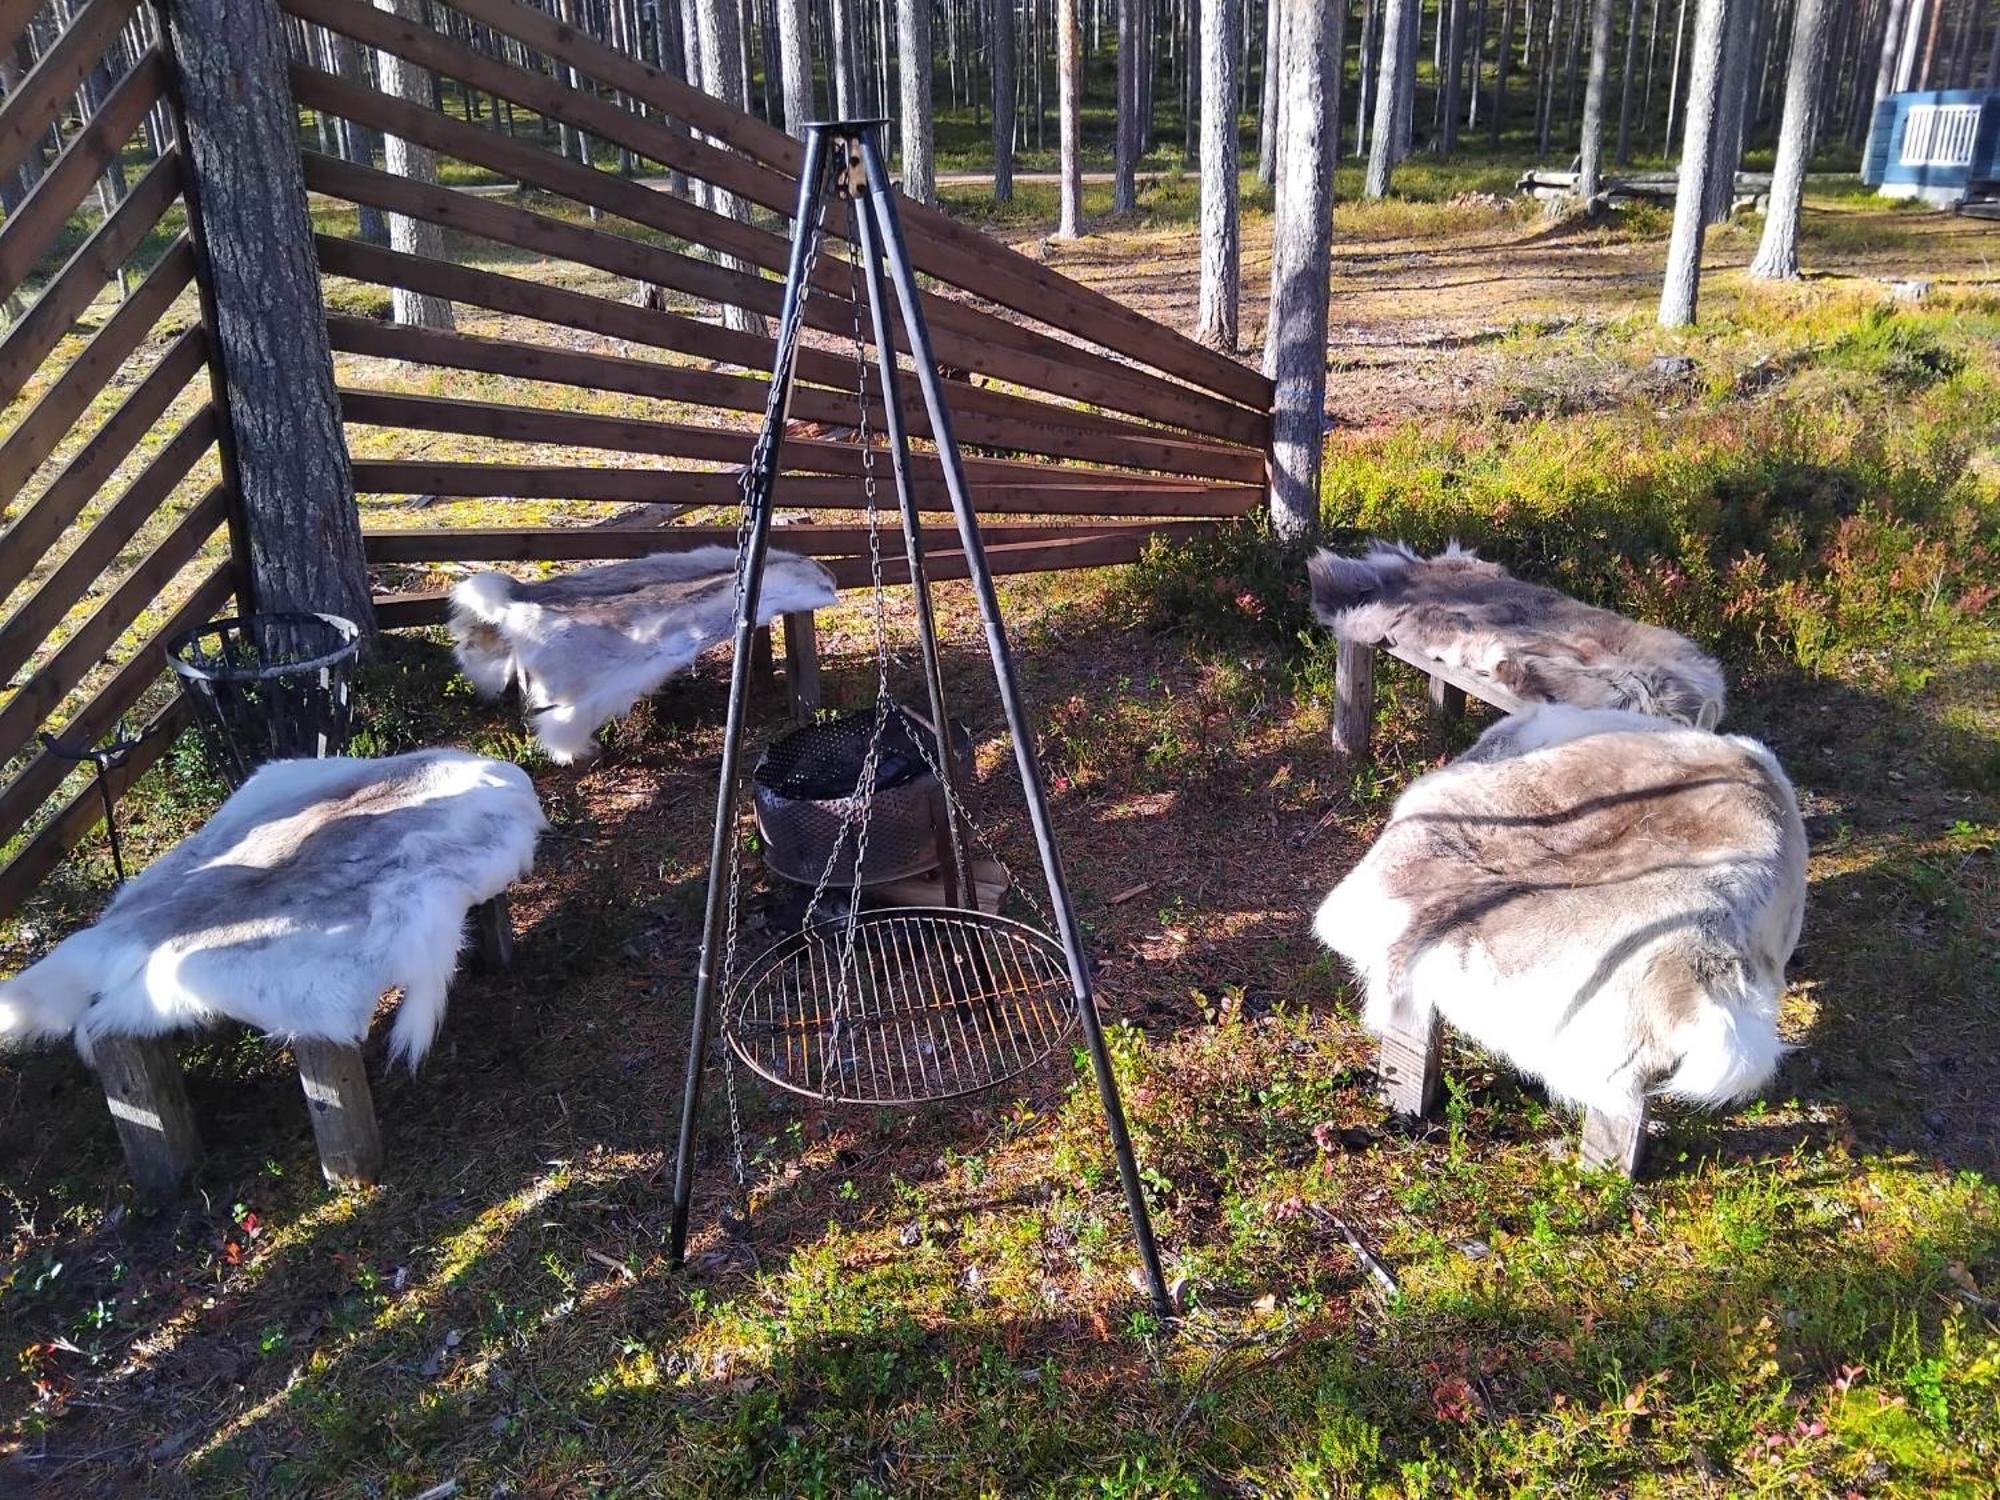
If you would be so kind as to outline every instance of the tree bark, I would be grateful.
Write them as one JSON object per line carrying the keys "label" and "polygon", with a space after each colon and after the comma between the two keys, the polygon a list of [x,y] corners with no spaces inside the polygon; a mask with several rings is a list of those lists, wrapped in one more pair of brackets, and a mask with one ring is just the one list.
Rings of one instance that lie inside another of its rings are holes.
{"label": "tree bark", "polygon": [[314,610],[335,613],[371,630],[373,612],[312,239],[313,230],[295,135],[297,115],[287,82],[283,20],[273,0],[168,0],[169,31],[176,59],[202,247],[213,294],[215,343],[224,371],[229,434],[251,567],[246,606],[265,611]]}
{"label": "tree bark", "polygon": [[1811,156],[1823,84],[1826,41],[1824,0],[1797,0],[1787,70],[1788,79],[1769,203],[1760,246],[1750,268],[1750,276],[1762,279],[1793,279],[1799,275],[1798,228],[1805,175]]}
{"label": "tree bark", "polygon": [[[385,95],[422,107],[429,107],[431,86],[425,70],[390,53],[376,53],[379,87]],[[396,214],[387,215],[390,244],[394,250],[437,260],[446,259],[444,234],[438,225]],[[436,158],[430,149],[392,135],[383,136],[385,170],[415,183],[437,184]],[[449,300],[392,288],[393,315],[396,322],[431,329],[452,329],[456,324]],[[375,0],[377,8],[408,22],[424,25],[423,0]]]}
{"label": "tree bark", "polygon": [[1404,74],[1410,55],[1410,43],[1416,20],[1416,0],[1385,0],[1381,47],[1370,152],[1364,186],[1364,197],[1378,199],[1388,195],[1406,103],[1413,97],[1404,87]]}
{"label": "tree bark", "polygon": [[1743,121],[1751,79],[1749,43],[1757,0],[1730,0],[1729,29],[1723,42],[1721,91],[1718,98],[1711,147],[1712,160],[1704,209],[1704,223],[1714,223],[1727,219],[1733,206],[1735,178],[1740,159]]}
{"label": "tree bark", "polygon": [[1682,96],[1682,74],[1681,63],[1684,50],[1688,12],[1688,0],[1678,0],[1678,8],[1673,53],[1673,61],[1669,81],[1669,93],[1665,133],[1662,145],[1663,155],[1669,155]]}
{"label": "tree bark", "polygon": [[1358,157],[1368,152],[1371,135],[1370,125],[1375,88],[1379,79],[1378,38],[1381,0],[1363,0],[1363,23],[1357,51],[1357,98],[1355,116],[1356,128],[1352,154]]}
{"label": "tree bark", "polygon": [[1318,526],[1320,476],[1324,442],[1333,168],[1335,163],[1344,5],[1309,3],[1288,7],[1282,51],[1282,163],[1275,202],[1271,308],[1267,328],[1267,366],[1273,378],[1270,520],[1274,531],[1283,538],[1310,535]]}
{"label": "tree bark", "polygon": [[805,125],[816,117],[810,18],[806,0],[776,0],[776,26],[785,123],[791,134],[800,139],[805,137]]}
{"label": "tree bark", "polygon": [[1082,234],[1082,181],[1080,131],[1080,115],[1083,78],[1078,0],[1056,0],[1058,26],[1061,206],[1057,238],[1074,239]]}
{"label": "tree bark", "polygon": [[1233,353],[1237,345],[1240,274],[1238,207],[1239,151],[1235,103],[1237,95],[1237,9],[1234,0],[1208,0],[1201,13],[1201,266],[1196,337],[1211,346]]}
{"label": "tree bark", "polygon": [[1629,163],[1632,118],[1635,92],[1634,83],[1638,71],[1637,46],[1640,33],[1640,0],[1630,0],[1628,12],[1624,54],[1621,72],[1619,120],[1615,160],[1620,167]]}
{"label": "tree bark", "polygon": [[1456,150],[1461,98],[1461,79],[1467,21],[1466,0],[1441,0],[1440,27],[1445,34],[1440,97],[1440,116],[1437,149],[1440,156],[1449,156]]}
{"label": "tree bark", "polygon": [[1013,162],[1015,129],[1016,53],[1014,0],[988,0],[988,39],[992,92],[992,138],[995,163],[993,196],[996,202],[1010,202],[1013,195]]}
{"label": "tree bark", "polygon": [[1117,116],[1114,173],[1114,213],[1128,213],[1136,210],[1136,169],[1140,152],[1138,115],[1140,96],[1140,51],[1142,46],[1139,19],[1141,0],[1118,0],[1118,54],[1116,62]]}
{"label": "tree bark", "polygon": [[1601,189],[1605,105],[1614,19],[1613,0],[1593,0],[1588,80],[1585,93],[1581,135],[1581,162],[1575,192],[1587,210]]}
{"label": "tree bark", "polygon": [[[745,109],[745,101],[739,14],[735,0],[693,0],[700,60],[700,84],[704,91],[740,112]],[[749,222],[748,206],[735,194],[710,184],[709,208],[739,222]],[[728,328],[763,335],[767,333],[765,320],[759,313],[730,304],[723,304],[723,318]],[[732,257],[718,256],[718,262],[730,268],[754,275],[754,267]]]}
{"label": "tree bark", "polygon": [[929,0],[898,0],[897,10],[900,74],[900,135],[902,150],[902,189],[906,196],[920,203],[933,204],[936,199],[933,142],[931,13]]}
{"label": "tree bark", "polygon": [[1264,186],[1271,186],[1275,180],[1280,78],[1279,73],[1279,53],[1283,0],[1267,0],[1264,12],[1263,67],[1259,124],[1257,179]]}
{"label": "tree bark", "polygon": [[1686,123],[1659,318],[1660,325],[1670,328],[1690,325],[1696,319],[1703,238],[1707,222],[1705,212],[1723,77],[1722,55],[1732,0],[1698,0],[1691,50],[1690,74],[1686,98]]}
{"label": "tree bark", "polygon": [[1924,22],[1924,10],[1922,0],[1910,0],[1905,8],[1898,48],[1898,57],[1892,92],[1909,92],[1915,85],[1916,71]]}
{"label": "tree bark", "polygon": [[853,119],[865,112],[858,69],[858,20],[855,8],[856,0],[829,0],[831,27],[830,66],[836,113],[843,119]]}
{"label": "tree bark", "polygon": [[1488,143],[1498,145],[1504,120],[1506,91],[1514,42],[1516,0],[1504,0],[1499,50],[1496,62],[1493,96],[1488,125]]}

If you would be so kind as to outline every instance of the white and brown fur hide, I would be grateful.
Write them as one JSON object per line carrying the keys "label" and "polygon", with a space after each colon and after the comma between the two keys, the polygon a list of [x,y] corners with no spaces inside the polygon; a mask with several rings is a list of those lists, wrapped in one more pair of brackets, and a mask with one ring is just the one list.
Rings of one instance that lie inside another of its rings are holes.
{"label": "white and brown fur hide", "polygon": [[391,1035],[392,1052],[414,1067],[429,1047],[442,1018],[469,911],[528,873],[544,819],[528,775],[514,765],[453,750],[429,750],[383,759],[328,758],[279,761],[259,769],[200,830],[121,889],[97,924],[70,937],[21,975],[0,984],[0,1041],[14,1044],[68,1035],[87,1058],[100,1035],[154,1036],[232,1018],[277,1037],[359,1043],[387,989],[403,988]]}
{"label": "white and brown fur hide", "polygon": [[[594,753],[594,733],[733,632],[736,552],[725,546],[710,546],[577,570],[529,583],[498,572],[475,573],[452,589],[450,622],[458,665],[482,696],[497,697],[517,680],[537,738],[554,761],[565,764]],[[771,550],[768,554],[757,613],[760,626],[781,614],[825,608],[836,602],[835,580],[821,564],[794,554]]]}
{"label": "white and brown fur hide", "polygon": [[1365,1025],[1378,1033],[1420,1031],[1433,1012],[1567,1101],[1629,1119],[1649,1092],[1719,1106],[1767,1083],[1783,1050],[1775,1032],[1784,971],[1800,932],[1806,887],[1806,839],[1792,786],[1764,746],[1621,711],[1542,707],[1502,720],[1462,759],[1419,779],[1402,795],[1377,843],[1318,909],[1314,932],[1353,966],[1366,985]]}
{"label": "white and brown fur hide", "polygon": [[1360,558],[1320,551],[1309,565],[1314,612],[1341,639],[1369,645],[1386,642],[1491,678],[1524,700],[1637,711],[1711,729],[1721,720],[1726,692],[1719,664],[1676,632],[1634,621],[1516,577],[1455,543],[1435,558],[1422,558],[1407,547],[1378,542]]}

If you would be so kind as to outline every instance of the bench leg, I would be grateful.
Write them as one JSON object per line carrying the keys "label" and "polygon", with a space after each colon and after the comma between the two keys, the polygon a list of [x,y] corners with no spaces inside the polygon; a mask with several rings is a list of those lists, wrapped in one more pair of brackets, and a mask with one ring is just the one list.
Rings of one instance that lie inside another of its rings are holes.
{"label": "bench leg", "polygon": [[165,1038],[105,1037],[94,1043],[94,1065],[119,1137],[131,1179],[142,1195],[158,1199],[175,1194],[201,1156],[200,1142],[173,1045]]}
{"label": "bench leg", "polygon": [[1333,743],[1336,753],[1355,765],[1364,764],[1369,760],[1375,705],[1375,647],[1343,641],[1337,643]]}
{"label": "bench leg", "polygon": [[785,640],[785,668],[792,720],[797,723],[811,723],[821,702],[820,670],[817,656],[815,616],[809,611],[783,615]]}
{"label": "bench leg", "polygon": [[1421,1118],[1429,1115],[1436,1107],[1441,1087],[1442,1028],[1434,1011],[1410,1031],[1392,1032],[1382,1037],[1378,1059],[1378,1076],[1381,1098],[1394,1112]]}
{"label": "bench leg", "polygon": [[1455,721],[1463,717],[1466,704],[1466,692],[1438,676],[1432,675],[1427,678],[1429,699],[1433,715],[1444,721]]}
{"label": "bench leg", "polygon": [[514,942],[508,898],[504,892],[474,907],[472,913],[475,960],[480,968],[487,971],[498,971],[511,965],[514,954]]}
{"label": "bench leg", "polygon": [[1591,1169],[1614,1169],[1629,1177],[1637,1177],[1643,1164],[1646,1142],[1646,1106],[1642,1100],[1636,1114],[1629,1116],[1614,1116],[1593,1110],[1585,1112],[1578,1154],[1578,1165]]}
{"label": "bench leg", "polygon": [[364,1063],[358,1045],[298,1038],[292,1045],[317,1142],[323,1173],[329,1185],[338,1188],[373,1185],[379,1180],[382,1158],[380,1137]]}

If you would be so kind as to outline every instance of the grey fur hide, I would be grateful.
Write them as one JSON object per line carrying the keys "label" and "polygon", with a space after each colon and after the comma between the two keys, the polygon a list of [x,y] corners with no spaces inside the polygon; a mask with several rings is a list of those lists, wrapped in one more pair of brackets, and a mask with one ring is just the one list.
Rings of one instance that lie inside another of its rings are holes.
{"label": "grey fur hide", "polygon": [[428,1049],[443,1013],[469,910],[529,872],[543,818],[532,784],[519,767],[453,750],[430,750],[381,759],[327,758],[275,762],[259,769],[204,827],[120,889],[96,925],[70,937],[20,976],[0,984],[0,1041],[15,1043],[70,1035],[86,1058],[99,1035],[154,1036],[231,1017],[277,1037],[360,1042],[385,991],[404,988],[391,1035],[392,1051],[414,1067]]}
{"label": "grey fur hide", "polygon": [[1775,1029],[1786,964],[1799,936],[1806,888],[1806,839],[1792,787],[1764,746],[1625,712],[1548,706],[1510,717],[1491,729],[1466,757],[1416,780],[1401,797],[1376,844],[1319,908],[1315,933],[1353,966],[1366,984],[1365,1024],[1377,1032],[1414,1030],[1435,1012],[1562,1098],[1629,1119],[1648,1091],[1715,1106],[1763,1086],[1782,1053]]}
{"label": "grey fur hide", "polygon": [[1632,710],[1710,729],[1721,720],[1726,692],[1719,664],[1679,634],[1587,605],[1546,587],[1526,582],[1454,543],[1441,555],[1425,560],[1407,547],[1378,542],[1362,557],[1344,557],[1322,550],[1309,563],[1314,612],[1341,639],[1370,645],[1385,641],[1491,678],[1525,701]]}
{"label": "grey fur hide", "polygon": [[[576,570],[530,583],[496,572],[474,574],[452,589],[450,622],[459,666],[482,695],[496,698],[518,679],[536,736],[554,760],[566,764],[593,753],[595,730],[690,665],[706,649],[729,638],[734,626],[734,549],[712,546]],[[833,577],[821,564],[794,554],[770,551],[757,610],[760,626],[781,614],[829,607],[837,599]]]}

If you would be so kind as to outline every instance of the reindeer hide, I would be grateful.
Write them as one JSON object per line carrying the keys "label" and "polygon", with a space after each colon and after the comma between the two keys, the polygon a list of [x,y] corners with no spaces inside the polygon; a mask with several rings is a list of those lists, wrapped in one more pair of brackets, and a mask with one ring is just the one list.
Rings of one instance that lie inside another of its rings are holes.
{"label": "reindeer hide", "polygon": [[1624,712],[1544,706],[1501,722],[1465,758],[1416,780],[1399,800],[1378,842],[1319,908],[1314,931],[1357,970],[1366,985],[1365,1023],[1376,1032],[1415,1030],[1433,1011],[1566,1099],[1628,1119],[1648,1091],[1715,1106],[1765,1084],[1781,1053],[1775,1026],[1785,967],[1800,930],[1806,886],[1806,839],[1792,788],[1774,757],[1762,745]]}
{"label": "reindeer hide", "polygon": [[[734,626],[735,552],[729,547],[711,546],[577,570],[530,583],[496,572],[474,574],[452,590],[450,626],[460,667],[483,696],[498,696],[517,679],[537,737],[554,761],[566,764],[592,753],[595,730],[694,662],[705,649],[728,638]],[[836,602],[833,578],[818,562],[774,550],[768,554],[757,615],[760,626],[781,614],[825,608]]]}
{"label": "reindeer hide", "polygon": [[1721,721],[1725,687],[1718,663],[1676,632],[1634,621],[1523,580],[1455,545],[1427,560],[1404,546],[1378,543],[1363,557],[1342,557],[1322,550],[1309,565],[1315,615],[1340,638],[1363,644],[1385,642],[1491,678],[1525,701],[1640,711],[1707,729]]}
{"label": "reindeer hide", "polygon": [[443,1014],[469,911],[530,871],[536,837],[546,825],[529,777],[516,766],[452,750],[429,750],[377,760],[338,758],[277,761],[259,769],[204,827],[121,889],[96,925],[70,937],[26,972],[0,985],[0,1042],[71,1036],[87,1058],[99,1035],[151,1036],[231,1018],[280,1037],[360,1042],[386,989],[404,989],[392,1031],[392,1051],[414,1067],[428,1048]]}

